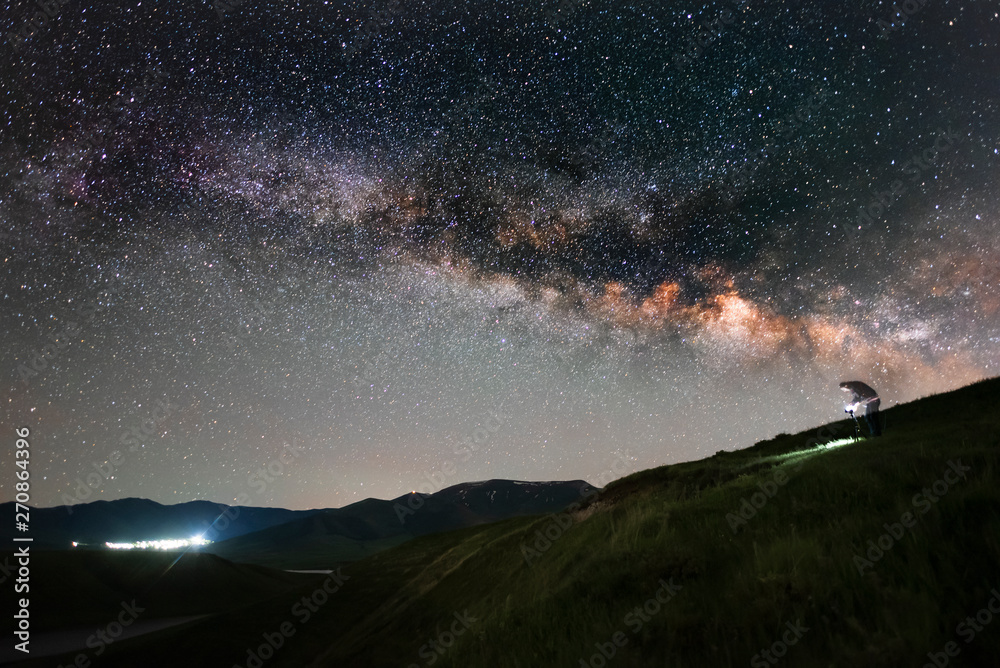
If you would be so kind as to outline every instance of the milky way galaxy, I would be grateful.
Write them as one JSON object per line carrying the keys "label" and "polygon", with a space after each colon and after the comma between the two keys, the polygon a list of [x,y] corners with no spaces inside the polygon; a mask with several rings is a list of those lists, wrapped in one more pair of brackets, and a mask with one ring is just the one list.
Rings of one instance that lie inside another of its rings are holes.
{"label": "milky way galaxy", "polygon": [[[987,1],[910,3],[902,16],[887,2],[643,3],[561,0],[544,3],[341,2],[133,2],[123,4],[9,3],[4,7],[0,139],[4,410],[0,434],[12,443],[14,426],[32,430],[33,504],[46,505],[137,496],[170,504],[195,499],[297,508],[331,507],[472,480],[608,480],[609,474],[699,458],[842,417],[839,381],[857,378],[879,389],[884,407],[995,375],[1000,347],[1000,253],[997,182],[1000,171],[1000,17]],[[3,500],[14,498],[12,456],[0,462]]]}

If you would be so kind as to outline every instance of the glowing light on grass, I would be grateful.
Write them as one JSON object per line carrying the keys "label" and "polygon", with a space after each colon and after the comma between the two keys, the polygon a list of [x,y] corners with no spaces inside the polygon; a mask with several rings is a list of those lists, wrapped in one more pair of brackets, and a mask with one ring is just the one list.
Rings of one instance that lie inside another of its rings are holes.
{"label": "glowing light on grass", "polygon": [[808,449],[790,452],[776,457],[777,460],[784,461],[797,457],[810,457],[822,451],[834,449],[850,444],[855,443],[853,436],[848,438],[838,439],[826,443],[820,444]]}
{"label": "glowing light on grass", "polygon": [[[755,459],[751,464],[757,464],[771,462],[788,463],[789,461],[801,458],[808,458],[825,451],[842,447],[856,442],[853,437],[848,437],[819,444],[811,448]],[[862,438],[858,442],[866,440]]]}
{"label": "glowing light on grass", "polygon": [[855,442],[855,440],[852,436],[848,438],[838,439],[827,443],[816,446],[816,449],[831,449],[843,446],[844,445],[850,444]]}

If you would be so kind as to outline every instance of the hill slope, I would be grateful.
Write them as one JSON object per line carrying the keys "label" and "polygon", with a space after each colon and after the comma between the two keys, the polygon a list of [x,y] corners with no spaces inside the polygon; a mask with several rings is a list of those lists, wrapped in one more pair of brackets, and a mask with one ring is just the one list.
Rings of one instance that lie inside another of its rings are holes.
{"label": "hill slope", "polygon": [[268,635],[288,620],[294,631],[268,661],[267,666],[616,666],[923,665],[950,648],[949,666],[989,666],[1000,653],[1000,634],[990,625],[1000,583],[1000,380],[996,379],[886,410],[889,427],[884,438],[828,448],[822,445],[854,431],[846,421],[694,462],[643,471],[613,483],[584,506],[556,516],[514,519],[455,532],[422,537],[344,568],[345,582],[304,622],[288,614],[293,597],[214,617],[210,623],[121,643],[101,658],[104,666],[188,663],[209,645],[213,653],[193,665],[246,665]]}

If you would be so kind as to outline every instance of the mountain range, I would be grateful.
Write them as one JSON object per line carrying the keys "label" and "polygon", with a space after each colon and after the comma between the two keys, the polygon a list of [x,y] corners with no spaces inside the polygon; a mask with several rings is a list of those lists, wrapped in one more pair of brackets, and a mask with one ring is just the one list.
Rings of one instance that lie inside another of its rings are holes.
{"label": "mountain range", "polygon": [[[31,534],[37,547],[65,549],[76,543],[85,547],[101,546],[106,542],[134,542],[148,540],[186,538],[199,535],[213,542],[201,549],[234,561],[281,567],[318,568],[355,560],[419,536],[489,523],[520,516],[557,512],[595,488],[584,481],[540,482],[489,480],[455,485],[431,494],[413,493],[390,500],[369,498],[341,508],[302,510],[223,505],[201,500],[166,506],[147,499],[131,498],[31,510]],[[13,503],[0,504],[0,512],[13,514]],[[13,538],[12,527],[0,532],[0,540]]]}

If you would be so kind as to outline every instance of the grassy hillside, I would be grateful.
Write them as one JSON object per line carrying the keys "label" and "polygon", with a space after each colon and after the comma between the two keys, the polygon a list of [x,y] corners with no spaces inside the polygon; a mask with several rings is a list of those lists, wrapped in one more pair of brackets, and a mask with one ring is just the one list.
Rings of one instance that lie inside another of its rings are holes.
{"label": "grassy hillside", "polygon": [[[698,461],[643,471],[613,483],[587,504],[559,517],[524,518],[418,539],[343,568],[349,579],[304,622],[291,612],[297,596],[312,594],[314,587],[212,618],[211,622],[113,646],[100,665],[177,665],[246,666],[247,651],[286,620],[294,631],[265,666],[534,666],[925,665],[929,653],[958,652],[948,665],[989,666],[1000,653],[1000,620],[962,622],[985,608],[1000,586],[1000,379],[886,410],[887,432],[881,439],[823,447],[854,432],[846,421]],[[595,657],[602,648],[614,658]]]}

